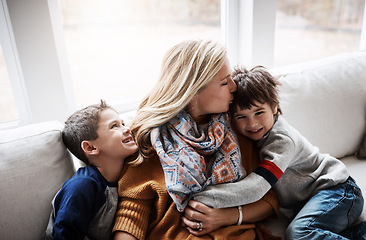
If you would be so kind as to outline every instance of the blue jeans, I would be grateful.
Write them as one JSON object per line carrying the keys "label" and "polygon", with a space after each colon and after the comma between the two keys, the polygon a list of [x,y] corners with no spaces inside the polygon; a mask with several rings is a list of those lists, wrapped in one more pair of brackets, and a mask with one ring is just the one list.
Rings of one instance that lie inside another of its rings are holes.
{"label": "blue jeans", "polygon": [[346,182],[325,190],[318,191],[304,206],[295,217],[286,230],[286,239],[294,239],[298,240],[303,239],[349,239],[343,236],[342,232],[347,230],[359,217],[362,212],[364,201],[360,188],[356,184],[354,180],[350,177]]}

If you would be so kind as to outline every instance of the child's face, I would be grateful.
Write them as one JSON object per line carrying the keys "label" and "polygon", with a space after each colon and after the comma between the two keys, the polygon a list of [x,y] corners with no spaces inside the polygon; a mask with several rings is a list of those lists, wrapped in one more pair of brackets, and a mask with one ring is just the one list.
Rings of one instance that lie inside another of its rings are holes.
{"label": "child's face", "polygon": [[254,104],[258,106],[253,106],[249,109],[242,110],[237,106],[236,112],[233,119],[237,129],[239,132],[241,134],[248,137],[253,140],[260,140],[272,127],[274,123],[274,115],[277,111],[277,108],[273,109],[271,107],[268,103],[262,104],[257,102]]}
{"label": "child's face", "polygon": [[130,129],[124,125],[124,123],[116,112],[110,109],[106,109],[101,111],[99,115],[99,119],[97,132],[98,138],[92,142],[99,149],[99,153],[111,158],[117,159],[119,158],[124,159],[137,151],[137,147],[132,136]]}

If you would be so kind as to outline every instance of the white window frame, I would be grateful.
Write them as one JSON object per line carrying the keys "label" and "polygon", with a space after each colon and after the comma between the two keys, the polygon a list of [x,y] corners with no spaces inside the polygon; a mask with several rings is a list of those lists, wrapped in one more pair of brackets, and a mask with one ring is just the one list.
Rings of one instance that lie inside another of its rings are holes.
{"label": "white window frame", "polygon": [[[0,42],[3,49],[8,72],[20,120],[7,124],[0,124],[0,129],[23,125],[48,120],[58,120],[62,122],[76,109],[76,105],[65,48],[59,2],[54,0],[0,0]],[[221,0],[222,36],[222,41],[227,45],[229,58],[232,66],[239,65],[251,66],[259,64],[273,67],[276,0]],[[112,103],[121,113],[137,107],[139,98],[131,98],[129,102],[124,101]],[[360,45],[360,49],[366,49],[366,6],[365,9]]]}
{"label": "white window frame", "polygon": [[366,50],[366,3],[365,3],[363,19],[361,34],[360,41],[359,50]]}
{"label": "white window frame", "polygon": [[223,37],[223,42],[227,44],[229,58],[233,66],[240,65],[244,65],[248,67],[260,64],[269,67],[273,67],[274,49],[276,9],[276,0],[222,0],[221,9]]}
{"label": "white window frame", "polygon": [[2,47],[7,70],[11,86],[13,90],[14,98],[17,107],[19,120],[1,124],[0,127],[3,128],[8,128],[26,124],[30,122],[29,115],[30,117],[30,108],[28,104],[27,98],[27,93],[25,89],[23,77],[21,68],[15,43],[13,32],[11,25],[6,2],[5,0],[1,0],[0,5],[0,43]]}
{"label": "white window frame", "polygon": [[75,103],[73,91],[62,33],[61,15],[58,1],[50,0],[29,0],[25,1],[21,0],[1,0],[0,12],[3,19],[1,27],[1,42],[3,49],[5,61],[19,116],[19,120],[8,124],[1,124],[0,127],[5,128],[13,126],[19,126],[32,123],[51,120],[55,120],[64,121],[71,112],[75,109],[74,105]]}

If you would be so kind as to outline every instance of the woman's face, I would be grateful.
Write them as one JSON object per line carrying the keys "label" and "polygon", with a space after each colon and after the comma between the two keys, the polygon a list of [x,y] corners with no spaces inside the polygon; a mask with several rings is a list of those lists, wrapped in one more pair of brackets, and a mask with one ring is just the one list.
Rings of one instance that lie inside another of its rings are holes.
{"label": "woman's face", "polygon": [[217,113],[228,112],[229,106],[233,99],[233,93],[236,91],[237,87],[231,77],[231,68],[228,59],[226,59],[224,65],[219,71],[212,79],[207,86],[196,94],[189,104],[187,110],[193,118],[195,118],[204,115]]}

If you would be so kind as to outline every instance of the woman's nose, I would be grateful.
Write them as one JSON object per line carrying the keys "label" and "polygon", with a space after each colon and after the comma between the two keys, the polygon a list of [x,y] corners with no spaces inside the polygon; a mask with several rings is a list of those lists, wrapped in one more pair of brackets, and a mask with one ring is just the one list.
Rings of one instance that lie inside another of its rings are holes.
{"label": "woman's nose", "polygon": [[230,78],[229,83],[231,86],[231,92],[233,93],[237,91],[237,86],[233,79]]}

